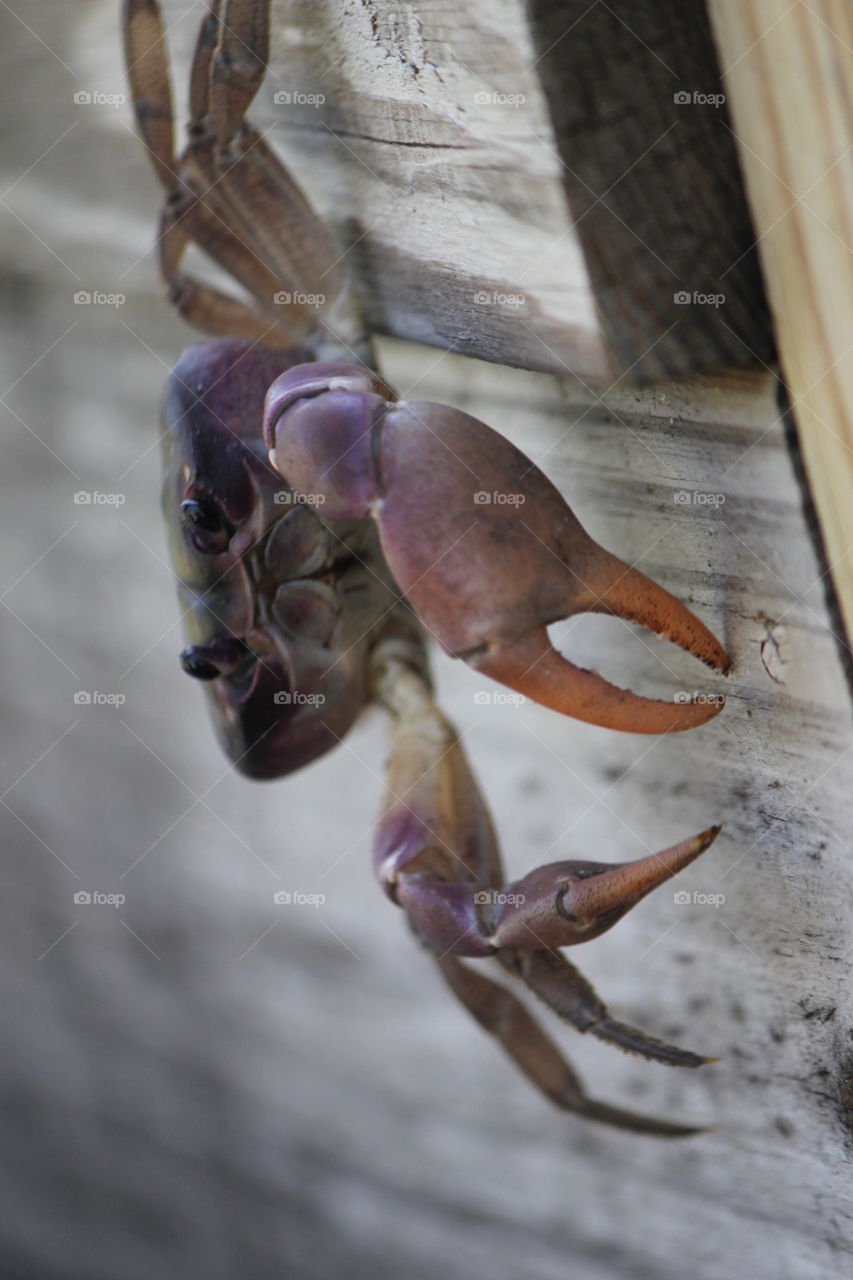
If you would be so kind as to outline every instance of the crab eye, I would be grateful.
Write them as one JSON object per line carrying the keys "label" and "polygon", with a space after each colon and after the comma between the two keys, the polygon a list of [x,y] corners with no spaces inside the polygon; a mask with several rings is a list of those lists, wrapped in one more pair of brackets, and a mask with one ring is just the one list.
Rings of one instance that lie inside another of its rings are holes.
{"label": "crab eye", "polygon": [[219,554],[226,550],[230,539],[230,530],[218,505],[211,498],[203,497],[186,499],[181,504],[180,508],[182,520],[191,532],[190,536],[197,549],[207,554]]}

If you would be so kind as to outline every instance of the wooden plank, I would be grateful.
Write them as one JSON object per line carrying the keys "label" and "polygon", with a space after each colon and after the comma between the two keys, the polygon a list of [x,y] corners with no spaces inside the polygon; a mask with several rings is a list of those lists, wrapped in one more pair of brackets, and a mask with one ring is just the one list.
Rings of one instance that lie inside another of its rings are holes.
{"label": "wooden plank", "polygon": [[537,70],[548,100],[565,187],[615,367],[642,382],[730,365],[747,367],[772,358],[774,345],[741,181],[704,0],[647,0],[590,5],[587,0],[529,0],[532,33],[538,56]]}
{"label": "wooden plank", "polygon": [[[521,0],[500,0],[486,7],[441,0],[426,10],[383,3],[341,5],[335,0],[276,0],[269,92],[256,110],[332,225],[374,329],[501,362],[542,369],[569,368],[599,380],[608,377],[609,366],[583,257],[566,209],[545,101],[532,68],[536,61]],[[292,100],[274,103],[276,93]]]}
{"label": "wooden plank", "polygon": [[[622,375],[639,380],[770,358],[773,348],[731,136],[724,126],[725,108],[692,101],[694,92],[720,93],[713,48],[700,0],[635,5],[533,4],[529,15],[522,1],[441,0],[403,7],[388,0],[348,6],[333,0],[276,0],[271,86],[260,115],[331,221],[375,330],[508,364],[611,382]],[[675,100],[689,89],[690,106]]]}
{"label": "wooden plank", "polygon": [[849,5],[828,0],[790,6],[783,0],[708,0],[720,54],[778,337],[782,364],[799,431],[800,442],[849,639],[853,632],[853,389],[853,13]]}

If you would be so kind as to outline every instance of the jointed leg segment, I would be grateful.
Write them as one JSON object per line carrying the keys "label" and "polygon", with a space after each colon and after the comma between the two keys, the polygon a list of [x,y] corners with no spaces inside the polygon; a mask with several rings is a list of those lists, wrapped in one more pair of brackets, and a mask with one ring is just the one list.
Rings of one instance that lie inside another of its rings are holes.
{"label": "jointed leg segment", "polygon": [[603,932],[652,888],[671,877],[712,843],[717,829],[634,864],[564,863],[539,868],[506,887],[492,825],[453,729],[436,708],[423,670],[415,668],[397,640],[377,644],[373,668],[376,696],[391,713],[393,741],[386,799],[376,838],[376,871],[385,892],[404,909],[416,934],[435,955],[446,982],[481,1024],[495,1035],[523,1072],[558,1106],[602,1122],[642,1132],[674,1137],[698,1131],[694,1128],[638,1115],[589,1099],[559,1049],[515,995],[458,958],[495,958],[564,1021],[622,1049],[668,1065],[695,1067],[713,1060],[665,1043],[613,1018],[590,985],[556,948]]}
{"label": "jointed leg segment", "polygon": [[702,1131],[701,1127],[680,1124],[658,1119],[615,1107],[588,1097],[579,1078],[553,1041],[513,993],[450,955],[438,958],[438,965],[448,985],[481,1025],[498,1039],[504,1049],[526,1076],[560,1109],[578,1114],[587,1119],[632,1131],[665,1137],[688,1136]]}
{"label": "jointed leg segment", "polygon": [[[315,328],[345,287],[336,247],[325,225],[264,140],[244,117],[263,81],[269,52],[269,4],[248,0],[213,0],[200,31],[191,72],[189,142],[179,160],[175,157],[173,108],[161,14],[157,0],[124,0],[125,51],[138,125],[159,180],[167,193],[161,221],[159,244],[161,271],[170,288],[172,300],[188,321],[209,333],[249,338],[275,346],[294,346]],[[257,305],[249,305],[185,274],[180,268],[183,253],[193,241],[245,287]],[[281,293],[290,296],[286,306],[275,301]]]}

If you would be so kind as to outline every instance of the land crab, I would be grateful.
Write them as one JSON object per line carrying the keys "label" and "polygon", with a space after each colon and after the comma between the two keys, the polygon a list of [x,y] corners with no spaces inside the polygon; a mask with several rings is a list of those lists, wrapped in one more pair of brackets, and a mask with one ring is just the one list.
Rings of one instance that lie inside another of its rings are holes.
{"label": "land crab", "polygon": [[[582,611],[602,612],[646,626],[723,673],[730,665],[724,649],[704,624],[663,588],[595,543],[540,468],[486,424],[448,405],[400,401],[373,367],[371,345],[332,236],[278,158],[245,117],[268,69],[270,0],[213,0],[202,24],[191,71],[189,142],[178,159],[161,13],[156,0],[124,0],[125,50],[138,127],[166,196],[158,239],[160,266],[174,304],[189,322],[216,337],[185,351],[169,377],[163,414],[163,504],[188,643],[180,656],[185,672],[204,682],[217,736],[237,769],[253,778],[277,778],[334,748],[369,702],[386,708],[393,729],[386,795],[375,839],[375,871],[384,891],[405,913],[454,993],[540,1090],[562,1109],[639,1132],[670,1136],[694,1133],[695,1127],[641,1115],[589,1098],[569,1063],[516,994],[462,959],[495,959],[561,1018],[600,1039],[658,1062],[691,1067],[713,1060],[669,1045],[615,1019],[561,949],[598,936],[711,845],[719,826],[631,864],[567,861],[541,866],[506,886],[493,825],[454,729],[434,703],[425,649],[427,636],[484,675],[566,715],[626,732],[663,733],[693,728],[720,712],[722,696],[671,703],[644,699],[568,662],[549,642],[547,625]],[[252,303],[225,294],[181,271],[182,254],[193,242],[244,286]],[[517,499],[482,503],[482,493]]]}

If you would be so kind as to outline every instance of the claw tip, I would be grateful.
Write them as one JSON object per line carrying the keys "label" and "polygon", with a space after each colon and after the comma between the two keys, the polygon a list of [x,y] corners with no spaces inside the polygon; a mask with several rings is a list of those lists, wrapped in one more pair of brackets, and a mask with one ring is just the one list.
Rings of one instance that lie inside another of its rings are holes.
{"label": "claw tip", "polygon": [[714,824],[700,835],[699,839],[702,845],[703,852],[712,845],[722,830],[722,824]]}

